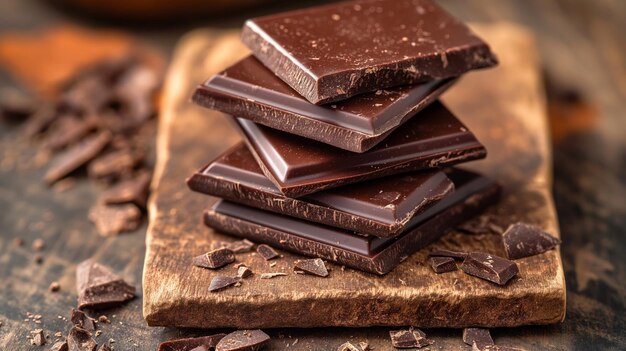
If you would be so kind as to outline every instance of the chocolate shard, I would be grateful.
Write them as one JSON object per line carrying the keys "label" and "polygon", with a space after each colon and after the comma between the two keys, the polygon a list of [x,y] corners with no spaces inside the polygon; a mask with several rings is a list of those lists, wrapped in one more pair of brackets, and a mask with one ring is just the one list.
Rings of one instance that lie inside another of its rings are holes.
{"label": "chocolate shard", "polygon": [[73,324],[89,332],[94,333],[97,328],[95,320],[86,315],[83,311],[75,309],[71,309],[71,315],[70,319]]}
{"label": "chocolate shard", "polygon": [[45,147],[56,150],[66,147],[76,142],[86,135],[96,127],[95,121],[93,119],[89,118],[82,119],[71,115],[67,115],[59,118],[53,123],[50,129],[46,134]]}
{"label": "chocolate shard", "polygon": [[100,153],[109,142],[112,136],[107,132],[102,132],[88,138],[68,149],[54,159],[52,164],[48,169],[43,179],[49,184],[53,183],[68,175],[94,158]]}
{"label": "chocolate shard", "polygon": [[95,159],[89,163],[87,170],[90,178],[108,182],[112,182],[127,177],[132,174],[133,170],[140,160],[138,156],[131,149],[121,149],[103,155]]}
{"label": "chocolate shard", "polygon": [[145,209],[148,196],[148,190],[151,180],[151,176],[149,172],[141,172],[134,178],[120,182],[113,187],[104,191],[100,197],[100,202],[110,205],[119,204],[125,204],[130,203],[134,204],[140,208]]}
{"label": "chocolate shard", "polygon": [[500,285],[504,285],[520,271],[516,263],[507,259],[492,254],[481,252],[472,252],[465,259],[460,268],[466,273],[477,277]]}
{"label": "chocolate shard", "polygon": [[457,270],[456,262],[455,262],[454,258],[448,257],[431,257],[429,261],[432,268],[434,272],[439,274],[453,271]]}
{"label": "chocolate shard", "polygon": [[258,246],[256,250],[258,254],[266,260],[271,260],[275,258],[279,257],[279,255],[273,248],[268,245],[264,244],[258,245]]}
{"label": "chocolate shard", "polygon": [[41,346],[46,344],[46,339],[44,333],[42,329],[37,329],[30,332],[32,338],[31,339],[31,343],[32,345]]}
{"label": "chocolate shard", "polygon": [[241,278],[236,276],[237,277],[223,276],[215,276],[212,280],[209,286],[209,291],[211,292],[215,292],[226,288],[237,284],[241,282]]}
{"label": "chocolate shard", "polygon": [[57,341],[59,342],[55,342],[51,348],[50,351],[68,351],[68,343],[65,341]]}
{"label": "chocolate shard", "polygon": [[107,268],[89,259],[80,263],[77,268],[76,278],[77,280],[78,302],[78,308],[85,308],[98,309],[111,307],[119,305],[131,299],[135,296],[135,288],[127,283],[120,277],[114,274]]}
{"label": "chocolate shard", "polygon": [[229,334],[222,338],[216,346],[215,351],[255,351],[260,350],[269,343],[270,337],[261,330],[239,330]]}
{"label": "chocolate shard", "polygon": [[142,215],[140,210],[136,205],[128,203],[129,204],[112,205],[97,204],[89,210],[89,218],[96,226],[98,233],[103,236],[113,236],[124,232],[128,232],[136,230],[142,222]]}
{"label": "chocolate shard", "polygon": [[463,342],[469,345],[476,345],[481,351],[486,346],[491,345],[495,345],[490,333],[489,329],[485,328],[465,328],[463,331]]}
{"label": "chocolate shard", "polygon": [[232,242],[227,243],[225,247],[231,250],[235,253],[244,253],[249,252],[253,249],[254,245],[255,244],[247,239],[242,239],[244,240],[240,240]]}
{"label": "chocolate shard", "polygon": [[475,342],[472,346],[472,351],[525,351],[525,350],[517,348],[505,346],[495,345],[489,345],[483,346],[481,349]]}
{"label": "chocolate shard", "polygon": [[430,252],[429,255],[431,257],[448,257],[461,260],[465,259],[468,255],[468,253],[464,252],[459,252],[450,250],[442,249],[438,249],[440,250],[435,250]]}
{"label": "chocolate shard", "polygon": [[215,269],[220,268],[235,261],[234,251],[226,248],[220,248],[208,252],[202,255],[198,256],[193,259],[193,265],[204,268]]}
{"label": "chocolate shard", "polygon": [[517,259],[531,256],[539,254],[549,250],[555,247],[561,243],[561,240],[549,234],[538,227],[527,223],[519,223],[511,224],[502,235],[504,247],[509,259]]}
{"label": "chocolate shard", "polygon": [[270,272],[268,273],[262,273],[260,276],[261,279],[271,279],[280,276],[287,276],[287,274],[283,272]]}
{"label": "chocolate shard", "polygon": [[242,278],[247,278],[253,275],[253,271],[249,268],[245,266],[241,266],[238,268],[237,275],[238,276]]}
{"label": "chocolate shard", "polygon": [[361,349],[350,342],[345,342],[345,343],[339,346],[337,350],[338,351],[362,351],[362,349]]}
{"label": "chocolate shard", "polygon": [[322,277],[327,277],[329,273],[325,265],[323,260],[319,258],[311,259],[300,260],[296,262],[294,266],[294,270],[300,270],[310,274]]}
{"label": "chocolate shard", "polygon": [[422,331],[416,328],[412,327],[407,330],[398,330],[389,332],[392,344],[396,348],[404,349],[405,348],[419,348],[434,344],[434,341],[426,338],[426,334]]}
{"label": "chocolate shard", "polygon": [[160,344],[158,350],[159,351],[191,351],[199,347],[204,347],[208,349],[208,350],[212,350],[217,344],[226,334],[216,334],[212,335],[194,338],[187,338],[167,341]]}
{"label": "chocolate shard", "polygon": [[96,351],[97,345],[96,341],[92,337],[91,333],[79,327],[74,326],[70,330],[67,337],[68,351]]}

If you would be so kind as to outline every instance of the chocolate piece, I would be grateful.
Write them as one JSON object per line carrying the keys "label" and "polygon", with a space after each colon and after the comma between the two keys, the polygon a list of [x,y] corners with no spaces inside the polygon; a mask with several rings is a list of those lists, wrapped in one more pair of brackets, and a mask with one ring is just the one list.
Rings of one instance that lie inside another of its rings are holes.
{"label": "chocolate piece", "polygon": [[297,261],[294,266],[294,270],[300,270],[310,274],[315,275],[322,277],[328,277],[328,271],[322,259],[318,258],[314,259],[310,259],[302,260]]}
{"label": "chocolate piece", "polygon": [[135,297],[135,288],[127,283],[120,277],[114,274],[107,268],[91,260],[86,260],[78,265],[76,274],[78,297],[78,308],[90,308],[95,309],[106,308],[116,306]]}
{"label": "chocolate piece", "polygon": [[279,254],[271,247],[267,245],[263,244],[262,244],[257,247],[256,251],[266,260],[271,260],[275,258],[279,257]]}
{"label": "chocolate piece", "polygon": [[49,168],[44,177],[45,181],[50,184],[55,182],[71,173],[97,156],[109,142],[111,138],[110,134],[107,132],[102,132],[87,138],[67,150],[57,157]]}
{"label": "chocolate piece", "polygon": [[74,326],[70,330],[67,338],[68,348],[69,351],[96,351],[97,345],[96,341],[92,337],[91,333],[79,327]]}
{"label": "chocolate piece", "polygon": [[224,248],[213,250],[201,255],[194,258],[193,263],[196,266],[205,268],[214,269],[220,268],[226,265],[235,261],[234,251]]}
{"label": "chocolate piece", "polygon": [[319,192],[295,199],[284,196],[264,174],[258,164],[242,142],[220,156],[214,161],[188,179],[187,183],[191,189],[231,201],[295,217],[336,227],[382,237],[394,236],[401,231],[412,217],[438,201],[453,190],[454,185],[443,172],[414,172],[400,175],[396,175]]}
{"label": "chocolate piece", "polygon": [[74,325],[79,327],[90,332],[95,332],[96,328],[95,320],[86,315],[83,311],[75,309],[71,309],[71,315],[70,320]]}
{"label": "chocolate piece", "polygon": [[368,342],[366,341],[362,341],[364,342],[359,342],[359,346],[361,349],[361,351],[370,351],[370,347]]}
{"label": "chocolate piece", "polygon": [[231,250],[235,253],[243,253],[250,252],[254,246],[254,243],[246,239],[227,243],[225,247]]}
{"label": "chocolate piece", "polygon": [[214,348],[217,344],[226,334],[217,334],[213,335],[194,338],[189,338],[173,340],[168,341],[164,342],[159,345],[158,351],[190,351],[198,347],[204,346],[210,349]]}
{"label": "chocolate piece", "polygon": [[472,351],[525,351],[522,349],[505,346],[493,345],[488,345],[481,348],[480,349],[476,343],[472,347]]}
{"label": "chocolate piece", "polygon": [[0,88],[0,120],[4,119],[5,120],[18,122],[22,121],[31,115],[36,111],[39,104],[36,99],[18,90],[11,88]]}
{"label": "chocolate piece", "polygon": [[238,276],[242,278],[246,278],[249,277],[253,274],[252,270],[245,266],[241,266],[238,268],[237,275]]}
{"label": "chocolate piece", "polygon": [[404,232],[393,238],[381,238],[369,235],[365,235],[323,225],[318,223],[297,219],[223,201],[217,204],[205,213],[205,223],[217,230],[256,241],[270,244],[276,247],[301,254],[320,258],[372,273],[385,274],[399,264],[403,258],[417,251],[442,236],[446,231],[460,222],[479,213],[498,198],[500,188],[489,179],[467,171],[456,170],[448,175],[455,184],[456,190],[436,204],[411,219]]}
{"label": "chocolate piece", "polygon": [[420,348],[425,346],[432,345],[434,341],[426,338],[426,334],[422,331],[416,328],[412,327],[407,330],[403,330],[391,331],[389,332],[392,344],[396,348],[404,349],[407,348]]}
{"label": "chocolate piece", "polygon": [[280,276],[287,276],[287,274],[282,272],[271,272],[269,273],[262,273],[260,276],[261,279],[271,279]]}
{"label": "chocolate piece", "polygon": [[419,118],[411,119],[401,128],[392,133],[380,144],[365,153],[353,153],[266,127],[241,118],[235,119],[242,132],[249,147],[265,174],[286,196],[297,197],[329,188],[408,171],[429,169],[447,166],[457,163],[485,157],[486,153],[484,148],[459,120],[440,103],[435,102],[421,112]]}
{"label": "chocolate piece", "polygon": [[316,106],[307,101],[252,56],[249,56],[197,87],[192,98],[195,103],[208,108],[217,110],[286,132],[355,152],[364,152],[383,140],[387,134],[418,113],[452,85],[454,79],[439,80],[418,85],[405,86],[387,90],[380,90],[324,106]]}
{"label": "chocolate piece", "polygon": [[151,179],[150,173],[146,172],[142,172],[133,179],[126,180],[119,183],[118,184],[102,193],[100,197],[100,202],[111,205],[112,204],[121,204],[132,203],[145,210],[148,194],[148,190]]}
{"label": "chocolate piece", "polygon": [[463,331],[463,342],[469,345],[475,345],[480,351],[486,346],[491,345],[495,345],[490,333],[489,329],[483,328],[465,328]]}
{"label": "chocolate piece", "polygon": [[102,155],[91,162],[87,168],[89,177],[95,179],[110,182],[126,177],[132,173],[133,169],[139,162],[139,158],[128,149],[122,149]]}
{"label": "chocolate piece", "polygon": [[110,324],[111,322],[106,315],[102,315],[98,317],[98,322],[103,323]]}
{"label": "chocolate piece", "polygon": [[68,115],[59,118],[53,123],[47,134],[47,137],[45,141],[45,147],[49,148],[53,150],[58,150],[76,142],[86,135],[96,127],[96,124],[93,118],[89,118],[81,119],[74,116]]}
{"label": "chocolate piece", "polygon": [[133,231],[138,228],[142,221],[141,211],[133,204],[109,205],[97,204],[89,210],[89,219],[95,224],[99,234],[103,236],[112,236],[120,233]]}
{"label": "chocolate piece", "polygon": [[431,257],[429,261],[432,268],[434,272],[439,274],[453,271],[457,270],[456,262],[453,258],[447,257]]}
{"label": "chocolate piece", "polygon": [[526,223],[519,223],[511,224],[503,234],[503,243],[508,259],[517,259],[531,256],[539,254],[549,250],[555,247],[561,243],[560,239],[552,236],[536,226]]}
{"label": "chocolate piece", "polygon": [[50,350],[51,351],[68,351],[68,343],[65,341],[57,341],[59,342],[54,343]]}
{"label": "chocolate piece", "polygon": [[209,287],[209,291],[212,292],[218,291],[236,284],[240,282],[242,278],[238,277],[218,276],[215,276],[212,280]]}
{"label": "chocolate piece", "polygon": [[500,285],[504,285],[519,272],[518,265],[514,262],[509,260],[492,254],[480,252],[472,252],[466,257],[461,266],[461,269],[466,273],[492,282]]}
{"label": "chocolate piece", "polygon": [[439,250],[431,251],[428,256],[435,257],[448,257],[456,259],[460,259],[462,260],[466,258],[468,254],[468,253],[464,252],[460,252],[442,249]]}
{"label": "chocolate piece", "polygon": [[42,329],[37,329],[30,332],[31,336],[31,343],[32,345],[41,346],[46,344],[46,339],[44,333]]}
{"label": "chocolate piece", "polygon": [[340,345],[337,351],[363,351],[350,342],[343,343],[345,344]]}
{"label": "chocolate piece", "polygon": [[60,289],[60,284],[58,282],[54,281],[49,286],[48,290],[51,292],[58,292]]}
{"label": "chocolate piece", "polygon": [[222,338],[216,346],[216,351],[253,351],[260,350],[270,341],[270,337],[261,330],[239,330],[229,334]]}

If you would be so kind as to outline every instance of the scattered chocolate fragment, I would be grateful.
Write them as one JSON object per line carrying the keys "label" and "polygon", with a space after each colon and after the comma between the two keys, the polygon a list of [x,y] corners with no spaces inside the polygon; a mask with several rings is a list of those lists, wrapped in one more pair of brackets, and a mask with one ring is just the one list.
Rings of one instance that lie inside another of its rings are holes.
{"label": "scattered chocolate fragment", "polygon": [[489,329],[485,328],[465,328],[463,331],[463,337],[462,335],[463,342],[469,345],[477,345],[478,349],[482,350],[486,346],[491,345],[495,345],[490,333]]}
{"label": "scattered chocolate fragment", "polygon": [[90,308],[95,309],[111,307],[119,305],[131,299],[135,296],[135,288],[127,283],[120,277],[114,274],[107,268],[91,260],[86,260],[78,265],[76,276],[77,280],[78,302],[78,308]]}
{"label": "scattered chocolate fragment", "polygon": [[209,287],[209,291],[212,292],[218,291],[223,289],[234,285],[241,282],[241,278],[239,277],[219,276],[215,276],[212,280]]}
{"label": "scattered chocolate fragment", "polygon": [[128,232],[136,230],[142,222],[142,216],[141,212],[137,206],[129,203],[130,204],[114,205],[110,205],[98,204],[91,208],[89,212],[89,219],[95,223],[98,233],[103,236],[113,236],[124,232]]}
{"label": "scattered chocolate fragment", "polygon": [[345,342],[344,344],[340,345],[337,351],[363,351],[350,342]]}
{"label": "scattered chocolate fragment", "polygon": [[46,245],[44,240],[42,239],[37,239],[33,241],[32,245],[32,249],[36,251],[42,251],[45,247]]}
{"label": "scattered chocolate fragment", "polygon": [[58,150],[66,147],[78,141],[85,136],[97,126],[94,118],[82,118],[82,119],[72,115],[66,115],[61,117],[60,117],[51,125],[50,129],[46,134],[44,145],[52,150]]}
{"label": "scattered chocolate fragment", "polygon": [[245,253],[251,251],[255,244],[247,239],[242,239],[244,240],[233,241],[235,242],[230,242],[226,244],[226,247],[231,250],[235,253]]}
{"label": "scattered chocolate fragment", "polygon": [[65,341],[58,341],[51,347],[50,351],[68,351],[68,343]]}
{"label": "scattered chocolate fragment", "polygon": [[193,265],[204,268],[215,269],[220,268],[226,265],[235,261],[234,251],[226,248],[220,248],[208,252],[202,255],[198,256],[193,259]]}
{"label": "scattered chocolate fragment", "polygon": [[325,265],[323,260],[319,258],[314,259],[310,259],[300,260],[296,262],[294,266],[294,270],[298,270],[303,271],[310,274],[315,275],[322,277],[328,277],[328,271]]}
{"label": "scattered chocolate fragment", "polygon": [[517,259],[531,256],[539,254],[549,250],[553,248],[561,243],[560,239],[553,236],[544,231],[539,227],[526,223],[519,222],[509,226],[502,236],[505,250],[509,259]]}
{"label": "scattered chocolate fragment", "polygon": [[229,334],[220,340],[216,346],[215,351],[253,351],[260,350],[269,342],[270,338],[264,331],[256,329],[258,330],[239,330]]}
{"label": "scattered chocolate fragment", "polygon": [[226,334],[216,334],[214,335],[206,336],[194,338],[189,338],[173,340],[168,341],[164,342],[159,345],[158,351],[189,351],[193,350],[198,347],[206,347],[207,349],[211,349],[215,347],[220,340],[226,336]]}
{"label": "scattered chocolate fragment", "polygon": [[96,341],[92,338],[92,334],[86,330],[75,326],[70,329],[67,339],[68,351],[96,351],[97,345]]}
{"label": "scattered chocolate fragment", "polygon": [[127,149],[112,151],[95,159],[89,163],[87,170],[90,178],[107,182],[111,182],[129,176],[132,172],[134,168],[138,163],[140,161],[137,156],[133,154],[132,150]]}
{"label": "scattered chocolate fragment", "polygon": [[461,268],[465,273],[487,280],[500,285],[504,285],[519,272],[519,268],[515,262],[509,260],[492,254],[480,252],[471,252],[468,256],[462,263]]}
{"label": "scattered chocolate fragment", "polygon": [[420,330],[411,326],[408,330],[389,331],[392,343],[395,348],[420,348],[425,346],[432,345],[434,341],[426,338],[426,334]]}
{"label": "scattered chocolate fragment", "polygon": [[362,341],[364,342],[359,342],[359,346],[361,349],[361,351],[369,351],[370,349],[369,343],[366,341]]}
{"label": "scattered chocolate fragment", "polygon": [[107,205],[132,203],[145,210],[148,194],[148,190],[151,179],[150,173],[146,172],[141,172],[139,175],[132,179],[126,180],[119,183],[103,192],[100,198],[101,202]]}
{"label": "scattered chocolate fragment", "polygon": [[493,345],[489,345],[482,347],[484,348],[479,348],[477,344],[475,342],[472,346],[472,351],[525,351],[522,349],[505,346]]}
{"label": "scattered chocolate fragment", "polygon": [[109,142],[112,136],[107,132],[101,132],[93,136],[86,138],[81,142],[66,150],[55,159],[44,176],[46,183],[51,184],[68,175],[94,158],[100,153]]}
{"label": "scattered chocolate fragment", "polygon": [[27,138],[32,138],[41,133],[45,130],[54,122],[57,117],[57,112],[55,107],[47,105],[43,105],[30,117],[28,121],[24,126],[24,133]]}
{"label": "scattered chocolate fragment", "polygon": [[280,276],[287,276],[287,274],[282,272],[271,272],[269,273],[262,273],[260,276],[261,279],[269,279]]}
{"label": "scattered chocolate fragment", "polygon": [[256,251],[266,260],[271,260],[275,258],[279,257],[279,255],[273,248],[268,245],[264,244],[262,244],[257,247]]}
{"label": "scattered chocolate fragment", "polygon": [[58,282],[54,281],[49,286],[49,291],[54,292],[58,292],[60,289],[60,284]]}
{"label": "scattered chocolate fragment", "polygon": [[111,323],[107,316],[106,315],[102,315],[98,317],[98,322],[103,323],[109,324]]}
{"label": "scattered chocolate fragment", "polygon": [[31,336],[32,334],[31,343],[32,345],[41,346],[46,344],[46,339],[44,333],[42,329],[37,329],[30,332]]}
{"label": "scattered chocolate fragment", "polygon": [[461,259],[461,260],[465,259],[468,255],[468,253],[464,252],[460,252],[449,250],[443,249],[439,249],[441,250],[435,250],[430,252],[429,255],[431,257],[448,257],[456,259]]}
{"label": "scattered chocolate fragment", "polygon": [[70,320],[74,325],[79,327],[90,332],[94,332],[97,328],[96,325],[95,320],[86,315],[83,311],[76,309],[72,309],[71,312]]}
{"label": "scattered chocolate fragment", "polygon": [[250,277],[253,273],[253,271],[249,268],[246,266],[241,266],[238,268],[237,275],[238,277],[245,278]]}
{"label": "scattered chocolate fragment", "polygon": [[454,258],[448,257],[431,257],[429,260],[431,266],[434,272],[439,274],[453,271],[457,270],[457,266]]}

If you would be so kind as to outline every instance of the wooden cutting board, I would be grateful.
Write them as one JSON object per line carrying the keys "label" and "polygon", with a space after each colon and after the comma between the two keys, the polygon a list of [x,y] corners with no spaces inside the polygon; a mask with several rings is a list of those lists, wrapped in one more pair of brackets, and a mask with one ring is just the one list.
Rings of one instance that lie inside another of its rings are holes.
{"label": "wooden cutting board", "polygon": [[[243,285],[216,293],[208,293],[208,286],[213,276],[235,274],[234,264],[216,271],[192,267],[191,258],[209,250],[212,242],[235,240],[205,227],[201,220],[203,210],[214,203],[216,199],[190,192],[185,185],[185,178],[238,141],[239,137],[220,113],[193,106],[188,99],[195,85],[247,54],[235,32],[202,30],[191,33],[182,39],[176,51],[166,80],[157,146],[158,161],[149,209],[150,217],[144,273],[144,316],[149,325],[209,328],[225,327],[250,328],[344,326],[352,327],[410,325],[422,327],[510,326],[559,323],[565,316],[565,289],[563,268],[558,250],[519,260],[520,275],[504,288],[467,275],[460,271],[437,275],[426,264],[427,252],[436,248],[470,251],[483,250],[504,256],[498,234],[470,235],[453,232],[408,259],[386,276],[381,277],[329,264],[332,270],[328,279],[292,274],[293,262],[301,257],[286,252],[273,268],[257,254],[239,254],[236,260],[249,266],[256,274],[244,281]],[[509,24],[502,23],[475,27],[498,55],[501,64],[496,68],[469,74],[442,99],[469,127],[486,146],[489,153],[487,159],[467,166],[495,178],[505,187],[502,201],[486,212],[494,223],[504,227],[516,221],[535,223],[554,235],[559,235],[557,220],[551,195],[551,161],[545,107],[536,49],[531,35],[523,29]],[[287,276],[268,279],[258,278],[263,272],[287,272]]]}

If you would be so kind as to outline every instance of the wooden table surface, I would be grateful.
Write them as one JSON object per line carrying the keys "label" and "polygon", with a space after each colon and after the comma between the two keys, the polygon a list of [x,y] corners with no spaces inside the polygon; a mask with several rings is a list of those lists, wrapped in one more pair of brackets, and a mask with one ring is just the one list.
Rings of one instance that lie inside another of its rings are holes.
{"label": "wooden table surface", "polygon": [[[619,350],[626,348],[626,259],[626,243],[623,238],[626,228],[626,127],[623,116],[626,106],[626,44],[622,34],[626,32],[626,2],[617,0],[587,1],[455,1],[442,1],[442,5],[463,19],[472,21],[511,20],[529,26],[536,32],[546,72],[553,132],[554,164],[554,193],[564,242],[561,248],[568,290],[566,321],[561,325],[494,330],[494,336],[499,343],[507,345],[533,345],[533,349],[554,349],[565,344],[577,349]],[[107,239],[100,238],[87,218],[88,207],[101,190],[87,182],[80,182],[74,189],[61,193],[43,186],[40,180],[44,170],[37,162],[35,145],[26,144],[17,134],[15,126],[0,125],[0,321],[0,350],[42,350],[27,343],[27,333],[41,325],[24,321],[27,312],[43,315],[41,326],[50,331],[66,331],[69,324],[56,316],[68,316],[69,308],[75,305],[74,276],[76,263],[92,256],[129,278],[136,286],[140,286],[144,249],[145,226],[133,234]],[[180,336],[205,334],[201,331],[166,328],[148,328],[141,315],[141,299],[136,299],[128,305],[106,313],[114,322],[104,326],[99,340],[118,339],[117,350],[154,350],[160,341]],[[0,1],[0,30],[32,29],[77,19],[57,12],[38,1]],[[124,29],[169,53],[179,35],[189,29],[188,25],[159,28]],[[42,266],[34,264],[30,244],[35,238],[45,238],[47,245]],[[284,336],[284,342],[306,335],[322,338],[326,331],[301,329],[275,332]],[[235,17],[209,21],[200,24],[239,25],[248,14],[240,14]],[[438,330],[431,332],[434,338],[457,337],[458,331]],[[50,281],[61,282],[61,292],[54,294],[47,291]],[[23,248],[15,248],[12,243],[14,237],[24,238],[27,245]],[[336,333],[349,338],[352,329],[337,329]],[[0,76],[2,83],[10,80],[4,71]],[[386,330],[372,330],[372,334],[381,334]]]}

